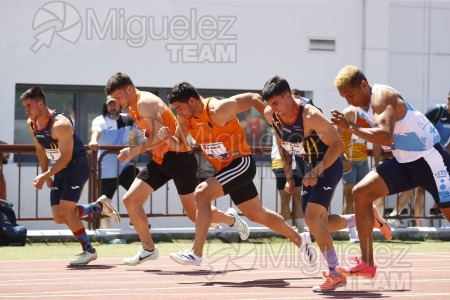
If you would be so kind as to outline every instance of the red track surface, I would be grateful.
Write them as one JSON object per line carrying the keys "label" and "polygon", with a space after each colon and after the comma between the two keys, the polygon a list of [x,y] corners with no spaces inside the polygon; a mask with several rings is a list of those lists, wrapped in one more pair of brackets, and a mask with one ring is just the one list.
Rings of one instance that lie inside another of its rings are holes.
{"label": "red track surface", "polygon": [[[311,291],[312,286],[321,284],[323,280],[321,273],[325,269],[322,261],[314,267],[308,268],[293,255],[250,255],[239,257],[222,256],[218,255],[205,258],[202,267],[182,266],[165,257],[133,267],[122,265],[120,259],[99,259],[86,266],[80,267],[68,267],[69,260],[23,261],[0,261],[0,299],[174,299],[210,299],[214,300],[229,299],[354,299],[379,298],[398,299],[450,299],[450,253],[407,253],[397,252],[377,255],[378,272],[375,280],[349,278],[347,286],[326,294],[319,294]],[[344,260],[343,265],[348,265],[348,256],[340,255]]]}

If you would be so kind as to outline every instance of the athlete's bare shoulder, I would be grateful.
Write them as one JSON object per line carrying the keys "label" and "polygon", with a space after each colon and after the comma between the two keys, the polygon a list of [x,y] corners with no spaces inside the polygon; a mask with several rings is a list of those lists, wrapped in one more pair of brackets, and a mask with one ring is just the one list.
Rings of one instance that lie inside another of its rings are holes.
{"label": "athlete's bare shoulder", "polygon": [[151,111],[155,111],[155,110],[161,114],[166,110],[166,106],[164,102],[156,95],[150,92],[145,91],[141,91],[141,94],[140,99],[138,103],[138,109],[140,113],[144,116],[147,112]]}

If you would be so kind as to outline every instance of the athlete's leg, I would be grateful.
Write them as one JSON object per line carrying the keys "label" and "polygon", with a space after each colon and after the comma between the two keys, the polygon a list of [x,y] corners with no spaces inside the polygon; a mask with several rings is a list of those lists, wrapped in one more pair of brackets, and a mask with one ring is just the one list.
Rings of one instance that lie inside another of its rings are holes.
{"label": "athlete's leg", "polygon": [[373,244],[372,233],[374,226],[373,201],[378,198],[388,195],[389,191],[384,181],[378,173],[374,171],[370,171],[360,182],[356,184],[353,190],[353,196],[355,205],[356,223],[357,229],[359,236],[362,260],[370,266],[374,266],[373,255]]}
{"label": "athlete's leg", "polygon": [[155,246],[149,230],[149,226],[148,219],[143,206],[146,201],[150,195],[155,191],[149,184],[138,178],[136,178],[133,183],[123,197],[123,202],[126,208],[131,221],[137,233],[144,248],[148,250],[153,250]]}
{"label": "athlete's leg", "polygon": [[262,206],[259,196],[253,198],[237,205],[237,206],[247,218],[251,221],[261,224],[286,237],[297,246],[300,247],[301,245],[301,241],[299,233],[297,232],[290,226],[286,222],[281,215],[273,211]]}
{"label": "athlete's leg", "polygon": [[194,244],[192,249],[194,254],[200,257],[202,256],[204,244],[206,240],[209,226],[210,226],[212,220],[211,201],[220,197],[224,195],[223,191],[222,186],[218,180],[214,177],[210,177],[205,181],[199,184],[196,188],[194,194],[197,210],[195,226],[196,230],[195,235]]}
{"label": "athlete's leg", "polygon": [[[318,245],[321,251],[324,252],[334,248],[333,246],[333,242],[330,231],[328,227],[328,213],[325,207],[322,205],[310,202],[307,205],[305,212],[305,217],[306,223],[312,234],[315,238]],[[342,222],[346,223],[345,218]],[[331,219],[334,220],[334,218]]]}
{"label": "athlete's leg", "polygon": [[[186,195],[179,195],[181,202],[186,213],[188,217],[191,221],[195,223],[196,219],[196,215],[197,211],[194,193],[191,193]],[[211,223],[224,223],[230,226],[234,223],[234,217],[225,213],[214,206],[211,206]]]}
{"label": "athlete's leg", "polygon": [[[414,216],[417,217],[423,217],[424,215],[425,194],[425,190],[421,187],[418,187],[415,189],[414,200]],[[415,225],[418,227],[422,226],[422,220],[420,219],[415,219]]]}

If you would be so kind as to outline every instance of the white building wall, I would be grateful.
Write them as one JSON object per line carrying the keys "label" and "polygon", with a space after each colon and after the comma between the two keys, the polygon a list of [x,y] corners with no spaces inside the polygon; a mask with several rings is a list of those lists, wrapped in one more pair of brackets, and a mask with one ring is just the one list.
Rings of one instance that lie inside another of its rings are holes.
{"label": "white building wall", "polygon": [[[15,84],[104,85],[111,74],[120,71],[128,73],[137,86],[171,87],[179,81],[189,81],[199,88],[238,89],[260,90],[267,79],[276,74],[285,77],[293,87],[313,92],[315,103],[322,108],[328,117],[331,108],[343,109],[346,105],[333,86],[333,78],[343,65],[354,64],[363,68],[371,83],[377,82],[392,85],[419,109],[424,110],[431,104],[444,101],[450,87],[450,5],[449,1],[327,0],[298,0],[164,1],[95,1],[81,0],[68,2],[56,1],[52,3],[66,4],[66,23],[79,20],[75,25],[83,27],[77,39],[75,30],[61,30],[62,21],[54,20],[33,29],[33,22],[44,22],[50,1],[22,0],[2,0],[0,7],[0,97],[2,105],[0,139],[11,143],[13,139]],[[215,49],[222,46],[236,47],[235,57],[232,52],[224,62],[193,62],[197,58],[189,55],[194,47],[208,47]],[[330,38],[336,40],[336,52],[314,52],[308,50],[308,38]],[[54,35],[47,46],[38,47],[36,35],[53,25],[59,33]],[[100,37],[98,25],[104,25],[108,16],[117,18],[116,24],[103,32],[104,36]],[[141,24],[153,20],[156,26],[151,37],[140,35],[142,31],[151,32],[148,28],[142,29]],[[340,185],[332,208],[332,212],[340,212],[342,191]],[[170,47],[183,47],[186,58],[171,57]],[[177,24],[169,28],[162,27],[164,17]],[[8,180],[9,194],[14,195],[15,183]],[[203,38],[199,33],[199,20],[203,20]],[[167,38],[157,39],[154,33],[164,33]],[[187,25],[185,32],[181,24],[183,20]],[[56,13],[58,17],[64,16],[64,12]],[[218,31],[214,31],[214,25],[219,25]],[[180,36],[187,32],[187,37]]]}

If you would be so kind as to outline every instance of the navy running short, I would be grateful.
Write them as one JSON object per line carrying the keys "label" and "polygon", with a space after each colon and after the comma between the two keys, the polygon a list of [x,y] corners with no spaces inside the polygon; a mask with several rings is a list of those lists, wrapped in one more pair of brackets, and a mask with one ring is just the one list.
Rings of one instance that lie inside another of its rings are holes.
{"label": "navy running short", "polygon": [[376,169],[377,173],[382,177],[389,190],[389,194],[395,194],[412,189],[418,186],[422,187],[431,194],[434,200],[440,208],[450,208],[450,180],[449,176],[450,166],[450,153],[440,144],[436,144],[432,150],[427,152],[424,156],[414,161],[406,163],[400,163],[394,158],[391,159],[379,165]]}
{"label": "navy running short", "polygon": [[71,201],[76,203],[79,201],[82,191],[82,190],[90,175],[90,168],[88,160],[85,156],[81,156],[73,161],[63,169],[59,172],[55,174],[50,194],[50,200],[51,206],[58,205],[61,199]]}

